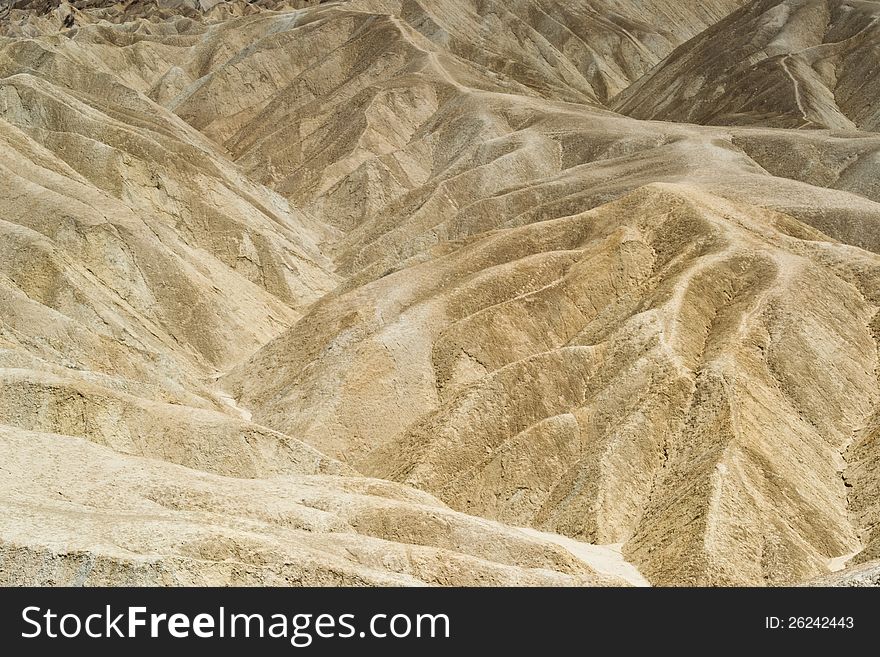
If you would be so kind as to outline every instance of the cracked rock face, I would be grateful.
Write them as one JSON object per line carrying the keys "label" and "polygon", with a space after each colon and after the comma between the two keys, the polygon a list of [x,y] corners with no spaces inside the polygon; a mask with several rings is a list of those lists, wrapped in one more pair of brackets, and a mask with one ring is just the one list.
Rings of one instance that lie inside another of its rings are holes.
{"label": "cracked rock face", "polygon": [[0,495],[0,584],[594,585],[703,585],[870,584],[880,549],[880,369],[880,169],[875,78],[880,5],[812,0],[715,0],[703,3],[614,0],[260,2],[165,0],[42,2],[14,1],[0,7]]}

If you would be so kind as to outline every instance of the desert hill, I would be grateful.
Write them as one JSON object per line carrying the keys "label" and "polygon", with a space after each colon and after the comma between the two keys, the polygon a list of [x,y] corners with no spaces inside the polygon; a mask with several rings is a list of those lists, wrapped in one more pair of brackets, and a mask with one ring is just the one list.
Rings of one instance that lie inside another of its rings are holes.
{"label": "desert hill", "polygon": [[[878,486],[880,286],[880,139],[867,104],[880,52],[871,44],[877,3],[595,0],[270,2],[13,2],[0,15],[0,414],[5,514],[0,545],[15,567],[3,572],[7,583],[622,584],[626,568],[604,574],[562,546],[568,538],[599,546],[622,544],[622,555],[654,585],[775,585],[814,581],[843,566],[880,557]],[[561,536],[555,542],[516,526]]]}
{"label": "desert hill", "polygon": [[877,48],[880,37],[880,6],[875,2],[791,0],[752,2],[676,50],[653,71],[614,99],[614,109],[636,118],[720,125],[758,125],[791,128],[876,131],[880,125]]}

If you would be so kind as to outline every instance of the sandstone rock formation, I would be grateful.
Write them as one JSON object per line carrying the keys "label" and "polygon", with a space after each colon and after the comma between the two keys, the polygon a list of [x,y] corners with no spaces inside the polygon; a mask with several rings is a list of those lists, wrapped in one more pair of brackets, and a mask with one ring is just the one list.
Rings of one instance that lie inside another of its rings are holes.
{"label": "sandstone rock formation", "polygon": [[[880,145],[876,105],[880,4],[839,0],[716,0],[704,3],[614,0],[354,0],[343,2],[136,0],[123,3],[14,0],[0,18],[0,477],[4,518],[0,531],[2,583],[635,584],[634,567],[653,585],[771,585],[812,582],[843,566],[880,558],[880,318]],[[619,546],[626,563],[604,569],[585,544]]]}

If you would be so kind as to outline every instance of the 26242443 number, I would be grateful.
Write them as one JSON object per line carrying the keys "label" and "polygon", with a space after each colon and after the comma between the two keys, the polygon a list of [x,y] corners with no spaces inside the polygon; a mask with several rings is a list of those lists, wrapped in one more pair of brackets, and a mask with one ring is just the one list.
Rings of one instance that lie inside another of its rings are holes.
{"label": "26242443 number", "polygon": [[833,617],[821,616],[791,616],[787,617],[767,616],[765,619],[765,627],[768,629],[853,629],[855,625],[854,617],[848,616]]}

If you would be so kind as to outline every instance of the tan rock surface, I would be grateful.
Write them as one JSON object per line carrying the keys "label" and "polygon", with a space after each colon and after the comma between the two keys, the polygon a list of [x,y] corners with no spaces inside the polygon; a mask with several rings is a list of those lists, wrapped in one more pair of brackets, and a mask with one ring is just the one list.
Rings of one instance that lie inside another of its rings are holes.
{"label": "tan rock surface", "polygon": [[426,494],[394,484],[364,478],[314,475],[308,466],[297,476],[252,480],[230,479],[156,461],[123,456],[73,437],[32,433],[0,426],[3,468],[1,472],[0,576],[5,584],[30,585],[468,585],[621,585],[623,580],[599,575],[568,552],[498,524],[457,514]]}
{"label": "tan rock surface", "polygon": [[[5,583],[621,584],[643,576],[654,585],[770,585],[814,581],[846,562],[857,564],[880,557],[878,310],[880,306],[880,138],[871,111],[877,4],[811,0],[681,2],[610,0],[263,2],[16,2],[0,21],[0,308],[0,441]],[[609,572],[593,565],[622,554]]]}
{"label": "tan rock surface", "polygon": [[759,125],[798,128],[828,128],[836,130],[879,130],[880,108],[877,104],[879,89],[876,50],[880,34],[880,9],[875,2],[852,2],[848,0],[756,0],[676,50],[658,68],[624,91],[614,102],[615,109],[634,117],[725,125]]}
{"label": "tan rock surface", "polygon": [[839,572],[811,581],[806,585],[829,587],[827,586],[842,587],[875,587],[880,586],[880,562],[874,561],[859,566],[855,566]]}

